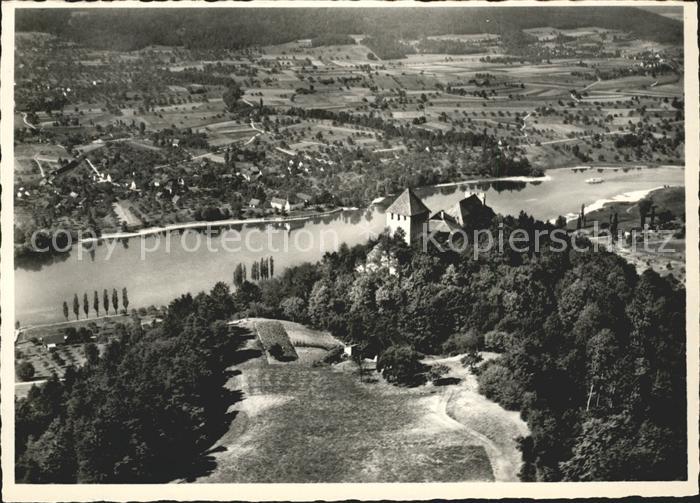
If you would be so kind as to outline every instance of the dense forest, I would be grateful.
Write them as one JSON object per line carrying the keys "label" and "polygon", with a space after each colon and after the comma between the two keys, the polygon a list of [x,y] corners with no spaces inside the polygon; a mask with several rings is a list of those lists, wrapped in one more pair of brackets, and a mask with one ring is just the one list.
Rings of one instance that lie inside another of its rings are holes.
{"label": "dense forest", "polygon": [[[235,397],[223,388],[227,365],[234,363],[236,338],[222,321],[233,317],[256,316],[285,318],[327,330],[362,349],[366,355],[379,354],[379,369],[403,359],[407,374],[421,371],[415,355],[496,351],[501,356],[475,367],[481,392],[509,409],[519,410],[532,434],[520,442],[525,463],[520,475],[523,480],[669,480],[686,478],[685,323],[685,289],[650,270],[639,276],[633,267],[612,253],[595,251],[585,238],[570,236],[554,240],[536,233],[554,228],[523,213],[516,217],[495,217],[490,226],[495,236],[502,231],[505,243],[516,229],[523,229],[532,244],[519,251],[510,248],[485,250],[483,241],[466,245],[462,251],[448,251],[433,242],[425,251],[408,247],[401,238],[383,236],[369,243],[327,254],[320,263],[299,265],[260,282],[239,281],[232,294],[226,284],[219,282],[209,294],[186,295],[171,302],[163,324],[144,333],[139,324],[123,328],[121,337],[98,356],[94,348],[86,348],[89,363],[66,374],[65,382],[53,379],[17,402],[16,450],[18,480],[37,482],[155,482],[181,477],[227,423],[226,408]],[[406,376],[393,376],[391,382],[407,382]]]}
{"label": "dense forest", "polygon": [[362,33],[373,35],[391,34],[396,38],[413,38],[450,33],[457,34],[491,33],[499,35],[530,28],[547,26],[562,29],[593,26],[630,32],[638,38],[664,42],[682,42],[682,23],[645,10],[631,7],[539,7],[535,9],[523,7],[435,8],[368,9],[314,8],[257,9],[249,8],[227,9],[98,9],[94,10],[36,9],[20,9],[16,14],[17,31],[39,31],[53,33],[90,47],[117,50],[134,50],[150,45],[180,45],[196,49],[221,48],[243,48],[251,46],[283,43],[298,39],[320,37],[326,35]]}

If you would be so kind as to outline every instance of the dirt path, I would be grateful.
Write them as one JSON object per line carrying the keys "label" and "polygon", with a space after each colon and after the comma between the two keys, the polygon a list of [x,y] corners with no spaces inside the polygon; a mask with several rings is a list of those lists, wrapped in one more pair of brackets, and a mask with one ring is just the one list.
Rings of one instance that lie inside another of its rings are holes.
{"label": "dirt path", "polygon": [[446,387],[443,393],[433,398],[435,410],[444,416],[443,421],[450,422],[462,428],[468,436],[485,449],[492,467],[495,480],[501,482],[518,481],[518,472],[522,463],[522,455],[518,448],[517,438],[529,435],[528,428],[517,412],[508,411],[478,393],[478,386],[475,376],[461,365],[460,356],[430,360],[429,363],[442,363],[450,368],[449,376],[462,378],[460,385]]}

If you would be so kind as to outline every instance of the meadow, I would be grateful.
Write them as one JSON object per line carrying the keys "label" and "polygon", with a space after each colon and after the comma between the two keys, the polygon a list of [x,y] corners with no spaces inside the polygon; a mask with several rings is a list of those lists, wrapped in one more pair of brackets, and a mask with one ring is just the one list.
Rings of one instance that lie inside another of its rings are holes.
{"label": "meadow", "polygon": [[[362,378],[355,364],[348,361],[333,366],[315,364],[338,342],[326,332],[314,330],[296,323],[281,321],[300,356],[298,361],[270,364],[263,355],[261,346],[251,330],[236,368],[241,371],[230,379],[227,388],[242,391],[243,399],[234,406],[235,417],[226,434],[212,447],[207,457],[208,471],[194,478],[196,482],[294,482],[446,482],[495,480],[490,455],[500,462],[506,456],[505,439],[524,431],[521,421],[494,404],[488,414],[503,429],[481,426],[501,447],[471,428],[471,418],[462,423],[448,415],[447,408],[463,410],[470,399],[475,411],[489,408],[482,405],[486,400],[475,392],[475,383],[466,378],[466,370],[456,368],[461,384],[442,387],[430,385],[413,388],[399,388],[389,385],[373,369],[373,363],[367,359]],[[258,327],[262,319],[253,318],[234,322],[240,327]],[[515,476],[501,469],[499,476]]]}

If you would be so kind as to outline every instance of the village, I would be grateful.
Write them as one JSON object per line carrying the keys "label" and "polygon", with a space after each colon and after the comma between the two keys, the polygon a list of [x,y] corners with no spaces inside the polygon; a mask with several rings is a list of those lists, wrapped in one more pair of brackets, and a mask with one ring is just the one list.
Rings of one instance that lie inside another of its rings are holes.
{"label": "village", "polygon": [[[305,40],[238,51],[212,50],[200,60],[184,48],[150,47],[129,53],[91,50],[55,42],[45,34],[20,34],[17,47],[16,193],[16,253],[28,252],[28,239],[37,228],[54,229],[63,224],[98,235],[196,221],[222,221],[312,215],[349,207],[364,207],[377,198],[399,194],[402,188],[477,177],[541,174],[543,169],[576,164],[598,165],[675,164],[683,161],[681,70],[682,53],[672,45],[633,44],[630,34],[608,30],[530,30],[522,32],[527,48],[550,51],[545,55],[516,54],[511,41],[492,36],[443,36],[405,44],[402,59],[380,58],[384,47],[361,35],[342,40],[345,45],[319,45],[341,40]],[[129,80],[109,68],[129,69],[141,78]],[[457,51],[446,56],[431,51]]]}

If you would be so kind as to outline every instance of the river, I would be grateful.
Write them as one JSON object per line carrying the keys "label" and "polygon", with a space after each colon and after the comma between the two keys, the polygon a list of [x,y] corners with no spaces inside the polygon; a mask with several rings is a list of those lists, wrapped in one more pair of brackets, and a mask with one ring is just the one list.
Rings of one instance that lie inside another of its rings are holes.
{"label": "river", "polygon": [[[245,264],[250,273],[252,262],[266,256],[273,256],[275,275],[290,266],[319,260],[325,252],[333,250],[342,242],[352,245],[362,243],[384,230],[384,205],[376,205],[368,209],[342,212],[284,226],[261,224],[232,226],[211,237],[194,231],[172,232],[168,241],[163,234],[90,245],[92,250],[77,246],[68,253],[44,262],[26,261],[15,265],[15,294],[16,318],[24,326],[63,320],[62,301],[66,300],[71,307],[74,293],[81,297],[86,291],[91,301],[93,289],[98,291],[127,288],[131,308],[166,304],[180,294],[208,290],[218,281],[231,282],[233,270],[239,262]],[[523,210],[539,219],[547,220],[577,212],[582,204],[594,207],[602,201],[624,194],[645,191],[665,185],[684,185],[684,170],[675,166],[643,169],[574,171],[570,168],[549,170],[543,180],[465,183],[417,189],[417,193],[432,211],[447,208],[461,199],[466,189],[485,192],[487,204],[498,213],[516,215]],[[605,180],[600,184],[586,184],[585,179],[599,176]]]}

